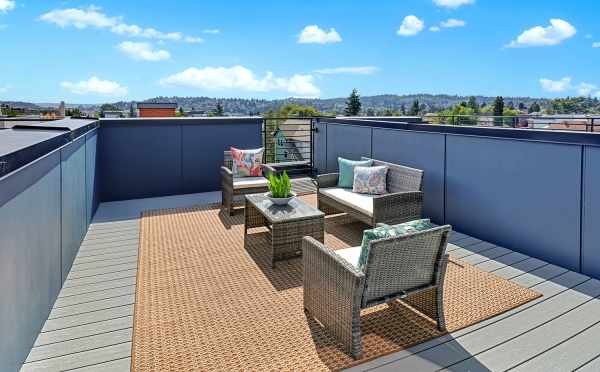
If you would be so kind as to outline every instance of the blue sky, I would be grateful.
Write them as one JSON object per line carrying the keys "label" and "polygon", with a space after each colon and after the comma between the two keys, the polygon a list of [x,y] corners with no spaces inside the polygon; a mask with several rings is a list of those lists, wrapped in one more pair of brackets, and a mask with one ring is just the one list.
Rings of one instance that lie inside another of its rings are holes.
{"label": "blue sky", "polygon": [[297,96],[346,97],[352,88],[357,88],[362,95],[432,93],[549,97],[572,95],[597,95],[600,90],[599,62],[600,46],[599,1],[530,0],[526,1],[458,0],[332,1],[202,1],[182,0],[177,2],[0,0],[0,99],[51,102],[93,103],[121,100],[139,100],[160,95],[275,98]]}

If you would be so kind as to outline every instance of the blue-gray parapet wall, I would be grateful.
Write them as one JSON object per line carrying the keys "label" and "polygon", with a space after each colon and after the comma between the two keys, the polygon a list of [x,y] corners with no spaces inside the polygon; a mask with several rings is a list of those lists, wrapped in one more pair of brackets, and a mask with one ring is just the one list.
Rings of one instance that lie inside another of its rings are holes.
{"label": "blue-gray parapet wall", "polygon": [[225,117],[213,118],[102,119],[99,140],[99,175],[101,195],[101,202],[204,192],[220,190],[220,167],[223,163],[223,151],[228,150],[231,146],[243,148],[256,148],[262,146],[262,118],[256,117],[238,118]]}
{"label": "blue-gray parapet wall", "polygon": [[17,371],[27,356],[55,301],[98,205],[96,167],[96,153],[97,131],[95,121],[71,120],[62,120],[43,124],[0,131],[0,161],[6,162],[0,178],[0,296],[0,371]]}
{"label": "blue-gray parapet wall", "polygon": [[318,173],[337,171],[337,156],[353,158],[365,156],[424,169],[425,215],[438,223],[449,223],[457,230],[529,255],[600,279],[600,194],[600,134],[522,129],[463,127],[370,120],[340,119],[323,119],[317,126],[319,131],[315,135],[315,162]]}

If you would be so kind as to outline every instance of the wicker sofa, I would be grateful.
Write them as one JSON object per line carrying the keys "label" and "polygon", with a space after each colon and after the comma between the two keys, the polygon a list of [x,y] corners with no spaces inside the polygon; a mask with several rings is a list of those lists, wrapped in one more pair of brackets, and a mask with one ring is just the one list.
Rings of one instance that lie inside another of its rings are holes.
{"label": "wicker sofa", "polygon": [[234,197],[240,195],[252,194],[266,192],[268,191],[268,182],[266,177],[271,173],[275,174],[276,170],[272,167],[266,164],[262,165],[263,177],[234,177],[232,170],[233,161],[231,151],[224,151],[224,164],[221,168],[221,175],[222,205],[228,209],[229,215],[233,215],[234,212],[233,207]]}
{"label": "wicker sofa", "polygon": [[360,319],[360,310],[369,307],[398,300],[409,304],[434,320],[441,331],[445,331],[445,325],[443,303],[443,286],[448,257],[445,252],[451,227],[447,225],[407,235],[386,239],[371,241],[367,261],[363,271],[357,267],[361,247],[333,251],[311,237],[305,237],[303,241],[304,292],[304,307],[308,314],[318,320],[326,329],[355,359],[359,359],[362,354]]}
{"label": "wicker sofa", "polygon": [[327,215],[345,213],[371,226],[376,226],[377,223],[397,224],[421,218],[423,203],[422,185],[424,171],[378,160],[373,160],[373,166],[383,165],[388,167],[387,182],[387,194],[381,195],[370,195],[354,193],[351,189],[337,188],[339,173],[334,173],[318,175],[316,179],[318,204],[318,208]]}

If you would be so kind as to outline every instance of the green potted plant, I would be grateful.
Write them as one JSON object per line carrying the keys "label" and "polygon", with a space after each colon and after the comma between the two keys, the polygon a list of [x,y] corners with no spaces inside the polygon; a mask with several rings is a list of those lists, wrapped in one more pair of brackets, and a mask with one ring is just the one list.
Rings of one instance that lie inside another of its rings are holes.
{"label": "green potted plant", "polygon": [[282,175],[278,176],[273,174],[270,174],[268,179],[269,183],[269,193],[267,193],[267,197],[270,199],[273,204],[278,205],[286,205],[290,202],[292,198],[296,196],[291,190],[291,182],[287,172],[284,171]]}

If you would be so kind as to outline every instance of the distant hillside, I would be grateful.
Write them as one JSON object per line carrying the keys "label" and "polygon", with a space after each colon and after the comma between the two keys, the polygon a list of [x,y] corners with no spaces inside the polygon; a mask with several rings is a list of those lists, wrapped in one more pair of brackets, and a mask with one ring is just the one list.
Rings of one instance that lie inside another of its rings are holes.
{"label": "distant hillside", "polygon": [[[312,106],[324,113],[331,114],[342,114],[346,106],[346,98],[314,99],[289,98],[272,100],[232,98],[193,97],[164,97],[160,96],[143,101],[146,102],[174,102],[185,110],[198,110],[208,112],[214,110],[219,101],[223,104],[226,115],[236,115],[261,114],[271,110],[276,110],[281,106],[288,103],[294,103]],[[401,111],[403,106],[407,111],[415,99],[429,112],[439,111],[464,101],[468,100],[468,96],[418,94],[411,95],[387,95],[365,96],[361,97],[363,113],[371,112],[378,114],[386,110]],[[552,101],[548,99],[524,97],[504,97],[504,102],[508,105],[511,101],[516,108],[521,103],[528,107],[535,101],[543,108],[550,106]],[[40,103],[36,104],[24,102],[0,102],[9,104],[10,106],[35,108],[39,106],[46,107],[56,106],[59,104],[47,103]],[[100,111],[100,105],[88,104],[66,104],[67,108],[78,108],[85,112]],[[111,103],[121,110],[128,110],[131,104],[130,100]],[[494,101],[495,97],[476,96],[479,104],[483,103],[490,104]]]}
{"label": "distant hillside", "polygon": [[[291,98],[274,100],[229,98],[193,97],[160,97],[145,100],[147,102],[175,102],[185,110],[196,110],[209,111],[213,110],[218,102],[222,103],[227,114],[246,115],[252,113],[263,113],[269,110],[276,110],[281,106],[288,103],[294,103],[313,106],[323,113],[339,114],[344,111],[346,98],[314,99]],[[388,110],[400,111],[403,106],[408,110],[416,98],[430,112],[440,111],[463,101],[469,100],[467,96],[419,94],[412,95],[388,95],[366,96],[361,97],[363,112],[370,110],[377,112]],[[543,107],[550,104],[551,100],[547,99],[524,97],[503,97],[506,104],[513,103],[515,107],[522,103],[527,107],[535,101]],[[476,96],[478,102],[489,104],[493,102],[495,97]],[[118,102],[113,105],[124,110],[129,108],[131,102]]]}

